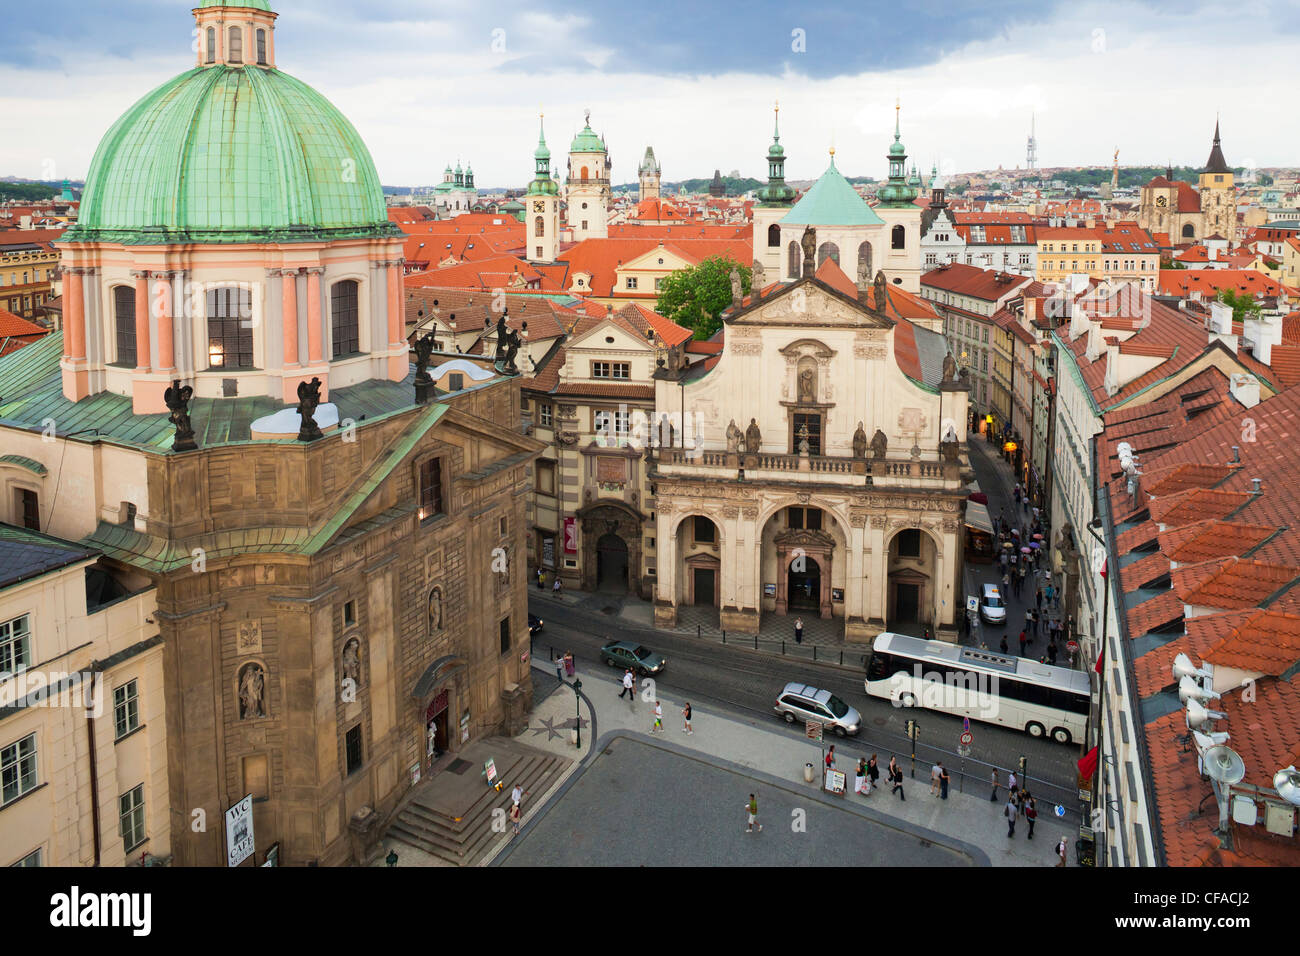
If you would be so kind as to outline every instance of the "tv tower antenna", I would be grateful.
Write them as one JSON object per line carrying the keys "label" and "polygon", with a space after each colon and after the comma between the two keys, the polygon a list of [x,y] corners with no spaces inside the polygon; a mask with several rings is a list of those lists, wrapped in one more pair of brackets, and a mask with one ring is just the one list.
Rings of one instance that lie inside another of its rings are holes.
{"label": "tv tower antenna", "polygon": [[1037,169],[1037,145],[1035,133],[1035,116],[1031,112],[1031,132],[1028,139],[1027,150],[1027,169],[1033,171]]}

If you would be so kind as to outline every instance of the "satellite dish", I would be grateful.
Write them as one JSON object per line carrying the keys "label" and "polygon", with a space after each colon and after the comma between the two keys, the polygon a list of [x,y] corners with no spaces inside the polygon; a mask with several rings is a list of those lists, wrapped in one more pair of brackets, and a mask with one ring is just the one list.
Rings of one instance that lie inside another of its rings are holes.
{"label": "satellite dish", "polygon": [[1190,698],[1201,702],[1222,697],[1219,693],[1205,689],[1191,676],[1182,676],[1179,682],[1178,692],[1180,701],[1186,703]]}
{"label": "satellite dish", "polygon": [[1195,700],[1187,700],[1186,705],[1186,721],[1188,726],[1194,728],[1202,728],[1208,721],[1226,719],[1227,714],[1208,710]]}
{"label": "satellite dish", "polygon": [[1177,679],[1187,676],[1210,676],[1206,668],[1198,668],[1193,665],[1187,654],[1183,653],[1179,653],[1175,658],[1173,664],[1173,675]]}
{"label": "satellite dish", "polygon": [[1240,755],[1225,745],[1217,745],[1207,750],[1201,758],[1203,772],[1212,779],[1228,785],[1240,782],[1245,776],[1245,764]]}
{"label": "satellite dish", "polygon": [[1292,765],[1277,772],[1273,779],[1273,785],[1281,797],[1290,804],[1300,806],[1300,772],[1297,772],[1296,767]]}

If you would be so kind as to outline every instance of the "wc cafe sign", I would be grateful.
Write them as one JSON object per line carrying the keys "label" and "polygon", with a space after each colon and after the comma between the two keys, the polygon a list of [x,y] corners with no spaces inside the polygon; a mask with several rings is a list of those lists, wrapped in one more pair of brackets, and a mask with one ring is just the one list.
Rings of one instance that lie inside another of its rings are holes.
{"label": "wc cafe sign", "polygon": [[236,867],[254,853],[255,842],[252,812],[252,795],[249,794],[227,810],[225,816],[226,840],[228,855],[228,866]]}

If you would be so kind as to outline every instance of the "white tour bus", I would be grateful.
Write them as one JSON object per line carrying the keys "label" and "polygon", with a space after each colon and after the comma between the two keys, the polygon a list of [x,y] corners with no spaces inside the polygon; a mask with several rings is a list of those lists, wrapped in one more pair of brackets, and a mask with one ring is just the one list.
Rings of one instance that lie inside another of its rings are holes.
{"label": "white tour bus", "polygon": [[1035,738],[1049,733],[1055,741],[1066,744],[1084,737],[1092,692],[1088,674],[1066,668],[1044,665],[1032,660],[939,641],[932,641],[886,632],[876,636],[864,686],[868,695],[889,699],[897,706],[918,707],[1022,729]]}

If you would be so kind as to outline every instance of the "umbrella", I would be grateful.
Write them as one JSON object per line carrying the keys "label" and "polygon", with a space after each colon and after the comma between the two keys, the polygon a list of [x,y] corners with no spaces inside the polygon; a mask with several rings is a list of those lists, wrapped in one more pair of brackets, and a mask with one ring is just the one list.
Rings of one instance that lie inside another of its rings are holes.
{"label": "umbrella", "polygon": [[1030,554],[1032,551],[1032,549],[1028,547],[1023,547],[1019,550],[1024,554]]}
{"label": "umbrella", "polygon": [[968,500],[987,505],[988,503],[988,499],[986,494],[981,492],[976,492],[968,495]]}
{"label": "umbrella", "polygon": [[1004,548],[1011,548],[1015,546],[1010,542],[1005,542],[1003,545]]}
{"label": "umbrella", "polygon": [[1035,541],[1039,541],[1043,540],[1044,536],[1039,533],[1032,536]]}
{"label": "umbrella", "polygon": [[1039,549],[1043,546],[1039,542],[1035,541],[1030,543],[1027,547],[1035,550]]}

